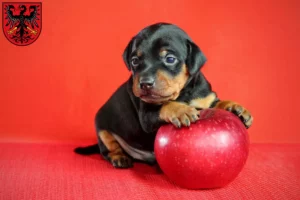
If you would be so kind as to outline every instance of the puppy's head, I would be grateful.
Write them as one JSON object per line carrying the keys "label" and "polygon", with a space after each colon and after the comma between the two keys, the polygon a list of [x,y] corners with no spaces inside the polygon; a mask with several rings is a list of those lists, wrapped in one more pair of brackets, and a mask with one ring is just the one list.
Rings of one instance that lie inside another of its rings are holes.
{"label": "puppy's head", "polygon": [[207,60],[197,45],[193,43],[187,34],[181,29],[175,25],[164,23],[158,23],[149,26],[140,31],[128,44],[123,54],[123,58],[126,65],[133,75],[133,94],[148,103],[161,104],[170,100],[174,100],[179,96],[180,92],[184,87],[189,77],[195,75]]}

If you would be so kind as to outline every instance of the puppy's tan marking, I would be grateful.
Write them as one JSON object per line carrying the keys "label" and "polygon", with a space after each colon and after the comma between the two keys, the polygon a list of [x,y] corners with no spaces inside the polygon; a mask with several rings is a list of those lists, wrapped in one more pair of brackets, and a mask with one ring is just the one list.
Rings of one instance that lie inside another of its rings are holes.
{"label": "puppy's tan marking", "polygon": [[109,151],[112,152],[117,151],[122,148],[120,146],[118,143],[115,139],[112,134],[111,134],[107,131],[106,130],[102,130],[101,132],[100,130],[98,134],[101,140]]}
{"label": "puppy's tan marking", "polygon": [[[186,82],[187,81],[189,76],[187,68],[185,64],[184,64],[179,74],[175,76],[173,76],[162,70],[158,70],[156,76],[155,87],[150,91],[157,95],[162,97],[161,98],[154,102],[151,101],[151,103],[156,104],[161,104],[170,100],[174,100],[177,99]],[[132,90],[134,94],[136,97],[140,97],[142,92],[139,83],[139,75],[137,74],[133,76],[133,83]],[[147,102],[146,98],[144,100]]]}
{"label": "puppy's tan marking", "polygon": [[136,53],[138,57],[142,56],[142,51],[141,50],[137,50],[137,53]]}
{"label": "puppy's tan marking", "polygon": [[164,71],[160,70],[158,70],[157,75],[157,85],[159,85],[160,89],[163,90],[162,94],[170,95],[171,97],[170,96],[169,100],[175,100],[179,96],[180,92],[183,88],[184,87],[187,80],[188,80],[189,74],[187,68],[188,67],[184,64],[180,73],[176,76],[175,77],[169,74]]}
{"label": "puppy's tan marking", "polygon": [[167,50],[166,51],[163,47],[161,50],[160,48],[159,54],[161,57],[165,57],[167,54],[168,53]]}
{"label": "puppy's tan marking", "polygon": [[216,99],[216,94],[213,92],[211,93],[205,97],[201,98],[197,98],[190,101],[189,104],[189,105],[197,108],[198,109],[204,109],[209,108]]}
{"label": "puppy's tan marking", "polygon": [[248,128],[252,125],[253,121],[253,117],[249,111],[244,108],[244,107],[237,103],[233,101],[229,101],[223,100],[225,101],[220,101],[216,104],[214,108],[223,109],[227,110],[228,111],[232,112],[241,118],[245,126]]}
{"label": "puppy's tan marking", "polygon": [[109,152],[108,154],[108,158],[113,165],[114,167],[121,168],[127,168],[132,166],[132,159],[127,156],[123,151],[123,150],[117,141],[113,136],[112,134],[105,130],[101,130],[103,131],[99,131],[98,135],[101,140]]}
{"label": "puppy's tan marking", "polygon": [[196,108],[190,106],[184,103],[180,102],[167,102],[169,103],[165,103],[162,107],[159,114],[160,119],[165,121],[171,123],[177,127],[181,127],[181,124],[185,126],[190,126],[191,121],[192,122],[194,122],[198,119],[199,111],[196,110]]}

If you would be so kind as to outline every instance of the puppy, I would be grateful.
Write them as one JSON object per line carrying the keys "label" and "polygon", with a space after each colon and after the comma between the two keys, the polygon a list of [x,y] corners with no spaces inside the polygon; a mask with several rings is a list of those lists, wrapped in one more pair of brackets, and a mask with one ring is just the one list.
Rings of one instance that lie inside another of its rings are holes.
{"label": "puppy", "polygon": [[85,147],[76,147],[75,153],[89,155],[87,154],[99,153],[116,168],[127,168],[132,167],[134,161],[141,161],[152,165],[156,162],[154,152],[154,142],[157,131],[162,124],[170,123],[179,128],[183,126],[188,126],[198,120],[200,109],[215,108],[228,110],[239,116],[243,123],[248,128],[252,125],[253,119],[249,111],[239,104],[232,101],[223,101],[218,98],[216,92],[212,91],[211,85],[200,70],[206,61],[206,58],[200,49],[182,29],[175,25],[167,23],[156,23],[144,28],[135,36],[131,40],[127,46],[123,54],[123,58],[127,68],[131,71],[131,75],[127,81],[121,85],[105,104],[97,111],[95,118],[95,122],[98,144]]}

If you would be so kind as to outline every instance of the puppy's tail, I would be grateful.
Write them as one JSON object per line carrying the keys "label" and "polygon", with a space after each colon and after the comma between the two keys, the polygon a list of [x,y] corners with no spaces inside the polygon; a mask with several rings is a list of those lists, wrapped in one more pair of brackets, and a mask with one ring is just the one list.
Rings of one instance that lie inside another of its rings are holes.
{"label": "puppy's tail", "polygon": [[78,154],[85,155],[97,154],[98,152],[100,155],[100,150],[98,144],[94,144],[89,146],[83,147],[78,147],[74,149],[74,152]]}

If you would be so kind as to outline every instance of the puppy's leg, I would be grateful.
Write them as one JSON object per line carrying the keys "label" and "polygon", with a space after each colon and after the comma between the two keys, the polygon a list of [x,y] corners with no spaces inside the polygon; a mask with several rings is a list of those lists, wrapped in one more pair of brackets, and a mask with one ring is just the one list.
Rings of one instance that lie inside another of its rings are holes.
{"label": "puppy's leg", "polygon": [[103,130],[99,130],[98,133],[99,145],[101,153],[104,157],[106,159],[115,167],[118,168],[129,168],[133,166],[133,162],[131,158],[124,152],[120,145],[114,137],[109,131]]}
{"label": "puppy's leg", "polygon": [[213,92],[211,92],[211,93],[204,97],[194,99],[190,101],[189,105],[198,108],[196,109],[201,109],[214,108],[223,109],[231,112],[238,116],[242,121],[247,128],[251,126],[253,122],[253,118],[249,111],[242,106],[235,102],[231,101],[223,101],[225,100],[220,101],[217,97],[217,95]]}
{"label": "puppy's leg", "polygon": [[242,121],[246,127],[247,128],[248,128],[252,125],[253,121],[253,117],[249,111],[239,104],[235,102],[231,101],[218,101],[214,107],[215,108],[224,109],[233,113],[237,115]]}
{"label": "puppy's leg", "polygon": [[159,118],[164,121],[168,123],[172,123],[175,126],[179,128],[182,125],[186,126],[190,126],[190,122],[195,122],[199,117],[199,111],[194,107],[188,105],[188,104],[181,102],[168,102],[163,105],[160,110],[159,114]]}

